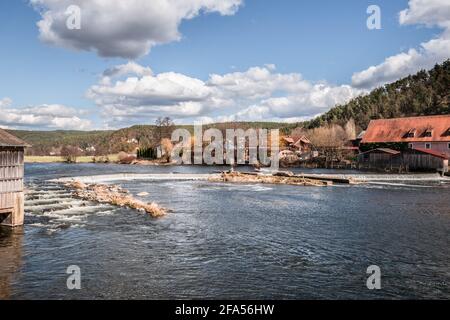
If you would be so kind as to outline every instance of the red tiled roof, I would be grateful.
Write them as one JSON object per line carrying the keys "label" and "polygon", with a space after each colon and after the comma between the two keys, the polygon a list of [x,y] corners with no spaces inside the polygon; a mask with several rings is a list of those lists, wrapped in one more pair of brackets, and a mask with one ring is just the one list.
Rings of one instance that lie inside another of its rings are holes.
{"label": "red tiled roof", "polygon": [[298,141],[296,141],[294,145],[298,147],[301,147],[301,143],[307,144],[311,144],[311,142],[306,136],[302,136]]}
{"label": "red tiled roof", "polygon": [[30,147],[30,145],[24,141],[16,137],[9,133],[4,130],[0,129],[0,147]]}
{"label": "red tiled roof", "polygon": [[[450,142],[450,115],[442,115],[440,116],[431,116],[404,118],[375,120],[371,121],[362,141],[363,145],[364,143],[405,142]],[[432,131],[431,137],[425,137],[424,134],[431,129]],[[415,132],[415,137],[407,137],[407,133],[411,132]]]}
{"label": "red tiled roof", "polygon": [[428,154],[441,158],[445,160],[449,159],[447,155],[434,150],[419,148],[415,148],[411,150],[415,150],[424,153]]}
{"label": "red tiled roof", "polygon": [[289,137],[283,137],[283,140],[290,144],[294,144],[294,142],[293,138]]}

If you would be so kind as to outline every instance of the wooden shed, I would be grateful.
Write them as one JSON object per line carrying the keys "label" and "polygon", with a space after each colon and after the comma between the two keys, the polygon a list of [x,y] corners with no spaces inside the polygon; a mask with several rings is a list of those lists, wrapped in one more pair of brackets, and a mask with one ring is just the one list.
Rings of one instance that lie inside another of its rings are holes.
{"label": "wooden shed", "polygon": [[449,168],[449,158],[446,154],[431,150],[417,148],[413,149],[408,149],[401,152],[396,150],[385,148],[378,148],[362,153],[358,155],[358,160],[360,168],[381,170],[416,171],[437,171],[443,173],[448,172]]}
{"label": "wooden shed", "polygon": [[449,157],[445,153],[441,153],[437,151],[418,148],[414,149],[410,149],[404,152],[403,153],[403,161],[405,165],[407,165],[410,170],[415,171],[423,171],[436,170],[443,173],[448,172],[448,165]]}
{"label": "wooden shed", "polygon": [[23,225],[24,221],[24,184],[23,180],[24,176],[24,151],[26,147],[31,147],[27,143],[5,131],[0,128],[0,224],[13,227]]}
{"label": "wooden shed", "polygon": [[386,148],[378,148],[359,154],[358,159],[361,168],[372,169],[401,169],[402,163],[401,152],[392,149]]}

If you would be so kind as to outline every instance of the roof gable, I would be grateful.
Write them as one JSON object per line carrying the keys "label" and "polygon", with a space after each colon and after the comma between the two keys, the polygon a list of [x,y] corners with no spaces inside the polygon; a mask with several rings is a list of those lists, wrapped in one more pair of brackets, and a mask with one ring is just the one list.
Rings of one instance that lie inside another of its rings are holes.
{"label": "roof gable", "polygon": [[302,136],[301,138],[296,141],[294,145],[298,147],[301,147],[302,143],[305,144],[311,144],[311,142],[306,136]]}
{"label": "roof gable", "polygon": [[9,133],[7,131],[0,129],[0,147],[31,147],[31,145]]}
{"label": "roof gable", "polygon": [[363,138],[362,143],[407,142],[437,142],[441,141],[446,142],[450,142],[450,136],[447,131],[450,127],[450,115],[443,115],[441,116],[431,116],[404,118],[390,119],[372,120]]}
{"label": "roof gable", "polygon": [[399,151],[388,148],[377,148],[361,153],[362,154],[379,153],[384,153],[395,156],[401,154],[401,152]]}

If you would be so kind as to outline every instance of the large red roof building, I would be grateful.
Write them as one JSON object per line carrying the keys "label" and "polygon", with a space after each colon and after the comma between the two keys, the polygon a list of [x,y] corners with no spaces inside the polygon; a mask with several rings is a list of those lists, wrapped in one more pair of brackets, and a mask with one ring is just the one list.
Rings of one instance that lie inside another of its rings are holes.
{"label": "large red roof building", "polygon": [[420,149],[429,150],[439,154],[444,154],[450,157],[450,115],[442,115],[440,116],[430,116],[388,119],[375,120],[371,121],[361,143],[362,144],[404,143],[411,149]]}

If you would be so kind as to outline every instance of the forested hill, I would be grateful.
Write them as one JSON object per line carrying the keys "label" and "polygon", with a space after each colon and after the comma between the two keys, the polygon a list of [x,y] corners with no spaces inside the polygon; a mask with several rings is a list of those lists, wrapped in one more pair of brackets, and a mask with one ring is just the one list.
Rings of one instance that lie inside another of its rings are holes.
{"label": "forested hill", "polygon": [[[8,130],[8,131],[31,144],[32,148],[27,149],[27,154],[34,155],[43,155],[58,154],[63,146],[70,146],[79,148],[87,154],[95,154],[104,155],[121,152],[119,151],[132,152],[139,146],[152,146],[157,145],[161,135],[161,131],[164,131],[163,136],[170,136],[171,131],[177,128],[181,128],[186,129],[193,133],[193,125],[179,126],[174,125],[164,128],[159,128],[154,125],[137,125],[132,127],[111,131],[40,131]],[[220,123],[205,125],[204,130],[212,127],[220,129],[231,128],[241,128],[245,130],[249,128],[257,128],[272,129],[285,127],[286,123],[264,122],[235,122],[233,123]]]}
{"label": "forested hill", "polygon": [[349,119],[354,119],[357,126],[361,129],[366,129],[371,119],[392,118],[410,116],[450,114],[450,59],[442,64],[437,65],[430,71],[424,70],[395,82],[373,90],[370,94],[356,98],[344,105],[339,105],[333,108],[328,112],[321,116],[304,124],[305,127],[310,129],[320,127],[327,124],[335,124],[344,125]]}

